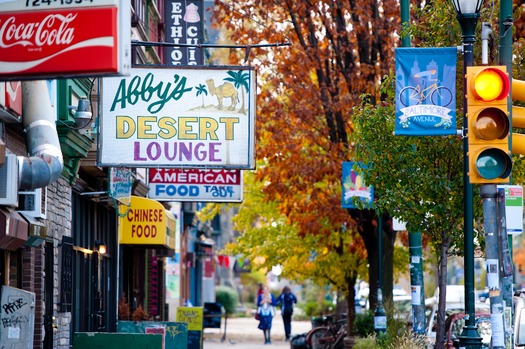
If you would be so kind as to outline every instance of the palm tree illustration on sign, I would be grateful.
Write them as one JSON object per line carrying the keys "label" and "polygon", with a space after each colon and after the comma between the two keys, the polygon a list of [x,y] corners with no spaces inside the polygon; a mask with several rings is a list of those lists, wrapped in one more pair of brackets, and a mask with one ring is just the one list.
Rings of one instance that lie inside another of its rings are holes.
{"label": "palm tree illustration on sign", "polygon": [[[232,82],[236,88],[244,87],[245,92],[249,94],[249,80],[250,76],[248,72],[240,70],[237,71],[228,71],[227,74],[231,77],[224,78],[225,82],[226,81]],[[245,107],[245,95],[242,91],[242,103],[239,112],[244,114],[246,112]]]}
{"label": "palm tree illustration on sign", "polygon": [[206,86],[202,84],[199,84],[196,88],[197,91],[196,94],[197,97],[202,94],[202,106],[204,109],[204,95],[208,95],[208,91],[206,90]]}
{"label": "palm tree illustration on sign", "polygon": [[227,82],[223,83],[222,85],[216,86],[215,85],[214,79],[207,79],[206,82],[209,92],[211,96],[217,96],[219,106],[219,109],[223,109],[223,98],[231,98],[231,105],[229,110],[234,110],[236,105],[238,101],[238,92],[231,83]]}

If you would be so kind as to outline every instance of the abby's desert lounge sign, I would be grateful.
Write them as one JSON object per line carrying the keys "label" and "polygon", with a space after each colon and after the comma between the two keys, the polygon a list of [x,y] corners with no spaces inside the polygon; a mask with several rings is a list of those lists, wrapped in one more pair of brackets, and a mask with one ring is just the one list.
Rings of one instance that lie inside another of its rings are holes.
{"label": "abby's desert lounge sign", "polygon": [[99,165],[106,166],[184,168],[215,168],[254,169],[255,84],[255,71],[248,67],[207,68],[209,67],[148,68],[132,69],[130,76],[104,78],[102,84],[102,107],[99,143]]}

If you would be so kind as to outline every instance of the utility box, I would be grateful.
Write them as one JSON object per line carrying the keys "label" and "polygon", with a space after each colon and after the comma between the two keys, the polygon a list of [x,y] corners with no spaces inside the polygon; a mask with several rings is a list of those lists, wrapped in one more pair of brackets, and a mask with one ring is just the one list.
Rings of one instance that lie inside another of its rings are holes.
{"label": "utility box", "polygon": [[33,349],[33,344],[35,309],[35,294],[19,289],[7,286],[2,286],[1,291],[1,305],[0,322],[3,324],[0,327],[0,348],[21,348]]}

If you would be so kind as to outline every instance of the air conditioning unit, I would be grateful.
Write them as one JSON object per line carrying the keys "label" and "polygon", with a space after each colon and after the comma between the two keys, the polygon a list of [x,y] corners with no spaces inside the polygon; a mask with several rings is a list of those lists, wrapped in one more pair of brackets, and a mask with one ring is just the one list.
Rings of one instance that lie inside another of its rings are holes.
{"label": "air conditioning unit", "polygon": [[39,188],[31,190],[18,192],[18,205],[17,212],[25,214],[37,218],[41,218],[45,219],[47,216],[47,187],[43,188]]}
{"label": "air conditioning unit", "polygon": [[13,206],[18,206],[18,165],[17,156],[13,154],[6,154],[5,162],[0,168],[0,205]]}

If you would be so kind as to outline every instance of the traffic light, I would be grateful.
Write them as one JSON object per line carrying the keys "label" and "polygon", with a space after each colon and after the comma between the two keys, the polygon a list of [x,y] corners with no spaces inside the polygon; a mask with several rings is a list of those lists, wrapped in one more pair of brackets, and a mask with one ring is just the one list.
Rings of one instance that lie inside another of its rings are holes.
{"label": "traffic light", "polygon": [[507,103],[510,89],[510,83],[505,66],[476,66],[467,68],[467,102],[468,134],[469,177],[471,183],[487,184],[492,183],[507,183],[512,169],[512,163],[510,155],[508,138],[510,130],[509,112]]}

